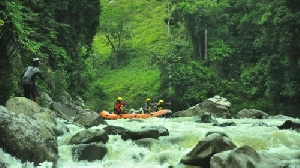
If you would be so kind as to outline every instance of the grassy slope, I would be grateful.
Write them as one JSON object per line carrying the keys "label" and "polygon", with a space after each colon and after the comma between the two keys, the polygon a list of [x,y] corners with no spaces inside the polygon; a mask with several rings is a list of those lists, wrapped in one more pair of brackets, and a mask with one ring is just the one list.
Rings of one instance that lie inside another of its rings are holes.
{"label": "grassy slope", "polygon": [[[106,99],[100,104],[104,104],[103,107],[93,107],[102,109],[111,110],[117,97],[120,96],[124,99],[130,101],[130,108],[136,109],[142,106],[146,98],[150,97],[155,101],[160,98],[158,93],[160,72],[157,67],[151,65],[150,58],[151,54],[148,53],[155,51],[157,53],[164,53],[167,43],[167,27],[164,22],[166,15],[165,1],[150,0],[148,1],[132,0],[127,3],[135,3],[136,7],[132,12],[134,13],[135,25],[133,38],[128,43],[134,48],[140,52],[139,56],[131,60],[131,61],[127,66],[117,70],[102,69],[101,72],[102,73],[101,78],[98,79],[97,83],[101,85],[104,91],[107,95]],[[100,63],[106,60],[110,55],[110,47],[101,32],[95,37],[94,44],[94,48],[95,52],[98,57],[97,59]]]}

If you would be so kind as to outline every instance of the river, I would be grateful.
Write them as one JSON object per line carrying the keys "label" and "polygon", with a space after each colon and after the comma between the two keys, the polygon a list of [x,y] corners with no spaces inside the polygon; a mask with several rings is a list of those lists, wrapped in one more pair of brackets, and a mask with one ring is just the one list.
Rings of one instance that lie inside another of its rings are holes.
{"label": "river", "polygon": [[[149,168],[175,166],[180,162],[181,157],[188,153],[205,135],[209,131],[221,131],[226,133],[236,146],[248,145],[252,147],[257,151],[269,153],[278,157],[284,162],[300,166],[300,134],[292,130],[280,130],[276,127],[280,125],[286,120],[282,119],[217,119],[219,123],[228,122],[234,122],[238,126],[217,127],[210,123],[196,123],[192,117],[184,117],[182,118],[156,118],[142,119],[143,122],[131,121],[127,119],[111,120],[106,120],[109,125],[119,126],[133,130],[137,130],[144,126],[163,126],[169,130],[169,136],[161,136],[157,142],[149,148],[138,147],[132,140],[123,141],[119,135],[109,135],[109,140],[106,144],[108,152],[104,159],[92,162],[83,161],[77,162],[72,161],[71,151],[72,145],[68,145],[70,138],[78,132],[84,129],[75,125],[68,125],[70,132],[58,138],[59,148],[59,155],[58,168],[79,168],[83,167],[96,168],[117,168],[121,167],[126,168]],[[23,164],[18,160],[0,150],[3,159],[12,163],[10,167],[15,168],[23,167],[24,168],[29,168],[33,167],[31,163]],[[263,122],[269,126],[260,126],[252,127],[252,123]],[[46,162],[37,167],[44,168],[50,168],[52,164]],[[89,129],[101,129],[106,126],[96,126]],[[297,118],[294,120],[300,122]]]}

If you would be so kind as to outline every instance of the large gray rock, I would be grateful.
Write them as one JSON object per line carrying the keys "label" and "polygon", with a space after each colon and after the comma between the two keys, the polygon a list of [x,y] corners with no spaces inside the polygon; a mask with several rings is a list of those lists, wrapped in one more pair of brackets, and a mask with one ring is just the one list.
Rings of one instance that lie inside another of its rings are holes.
{"label": "large gray rock", "polygon": [[196,123],[216,123],[214,124],[218,123],[218,122],[214,116],[215,115],[213,115],[210,113],[203,113],[201,117],[195,117],[194,120]]}
{"label": "large gray rock", "polygon": [[36,114],[39,113],[49,111],[49,109],[45,108],[43,108],[39,106],[34,102],[24,97],[12,97],[14,98],[10,98],[6,103],[6,108],[10,110],[15,112],[16,113],[21,113],[27,116],[32,117]]}
{"label": "large gray rock", "polygon": [[225,151],[234,149],[236,147],[228,137],[225,133],[215,133],[211,132],[207,134],[207,136],[200,141],[198,143],[193,149],[192,151],[185,156],[181,158],[180,163],[187,164],[185,165],[199,166],[203,167],[208,168],[210,164],[210,160],[213,155],[217,153]]}
{"label": "large gray rock", "polygon": [[53,102],[52,98],[46,93],[44,92],[42,92],[40,97],[41,99],[41,103],[43,107],[45,107],[50,108],[50,107]]}
{"label": "large gray rock", "polygon": [[268,114],[260,110],[252,109],[245,109],[241,110],[239,113],[238,111],[237,118],[246,118],[261,119],[266,119],[270,116]]}
{"label": "large gray rock", "polygon": [[227,108],[231,108],[231,103],[225,98],[221,97],[218,95],[217,95],[213,97],[206,100],[216,103],[218,105],[223,106]]}
{"label": "large gray rock", "polygon": [[73,136],[70,140],[69,144],[88,144],[94,142],[101,142],[105,144],[109,139],[109,138],[105,131],[103,130],[91,130],[87,129],[80,132],[79,132]]}
{"label": "large gray rock", "polygon": [[[248,146],[242,146],[231,151],[227,154],[228,153],[218,154],[214,155],[211,159],[210,163],[210,167],[214,168],[215,167],[222,167],[241,168],[255,168],[257,167],[257,163],[261,161],[261,159],[258,153],[252,148]],[[225,154],[225,158],[223,155]]]}
{"label": "large gray rock", "polygon": [[85,113],[81,113],[77,115],[73,121],[74,122],[83,126],[86,128],[89,128],[95,126],[104,125],[108,125],[106,121],[104,121],[104,119],[98,114],[94,112],[83,112]]}
{"label": "large gray rock", "polygon": [[76,116],[78,112],[75,110],[64,104],[60,102],[54,102],[50,105],[50,109],[54,110],[58,115],[59,113],[59,117],[63,118],[64,119],[68,119]]}
{"label": "large gray rock", "polygon": [[93,161],[98,160],[102,160],[106,154],[107,153],[107,149],[105,145],[101,143],[92,143],[90,144],[84,144],[78,145],[72,148],[72,155],[73,161],[78,161],[85,160],[90,162]]}
{"label": "large gray rock", "polygon": [[158,144],[160,142],[156,139],[150,138],[143,138],[145,139],[141,139],[134,141],[134,143],[141,147],[151,148],[154,144]]}
{"label": "large gray rock", "polygon": [[283,163],[280,159],[269,154],[258,153],[256,150],[249,146],[245,145],[244,146],[227,151],[215,154],[211,159],[210,162],[210,167],[215,168],[229,167],[232,168],[250,168],[265,167],[269,167],[280,168],[285,167]]}
{"label": "large gray rock", "polygon": [[49,129],[52,134],[56,136],[60,136],[66,132],[68,132],[68,128],[61,122],[57,121],[57,116],[55,112],[47,108],[44,108],[38,105],[34,102],[24,97],[13,97],[6,102],[6,108],[10,110],[11,111],[21,114],[23,114],[35,120]]}
{"label": "large gray rock", "polygon": [[300,122],[296,122],[291,120],[287,120],[281,125],[277,127],[281,130],[284,129],[292,129],[298,132],[300,132]]}
{"label": "large gray rock", "polygon": [[137,140],[145,138],[149,138],[158,139],[159,137],[159,131],[155,129],[142,129],[144,130],[134,131],[128,130],[124,132],[121,133],[121,137],[123,140],[127,140],[129,139],[133,140]]}
{"label": "large gray rock", "polygon": [[144,126],[140,128],[145,129],[155,129],[159,131],[159,136],[168,136],[169,134],[169,133],[168,129],[162,126]]}
{"label": "large gray rock", "polygon": [[208,99],[201,103],[195,105],[195,106],[188,108],[190,109],[180,111],[172,114],[172,117],[192,117],[197,116],[201,118],[202,116],[208,113],[209,113],[216,117],[225,118],[231,118],[231,114],[230,107],[231,105],[226,98],[218,97],[220,96],[215,96],[215,97]]}
{"label": "large gray rock", "polygon": [[56,138],[53,134],[49,128],[51,127],[46,122],[42,123],[35,120],[36,119],[31,118],[26,115],[20,113],[16,113],[7,109],[3,106],[0,106],[0,136],[1,134],[0,142],[0,146],[3,150],[19,159],[23,162],[34,162],[35,165],[46,161],[56,163],[58,156],[57,142]]}
{"label": "large gray rock", "polygon": [[105,130],[106,134],[111,135],[120,135],[124,132],[129,131],[129,130],[124,128],[124,127],[109,125],[103,128]]}

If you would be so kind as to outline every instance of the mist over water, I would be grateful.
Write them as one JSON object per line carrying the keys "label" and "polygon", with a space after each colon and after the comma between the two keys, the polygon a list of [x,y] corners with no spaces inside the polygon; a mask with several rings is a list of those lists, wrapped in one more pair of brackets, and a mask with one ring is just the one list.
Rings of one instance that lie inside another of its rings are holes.
{"label": "mist over water", "polygon": [[[143,122],[132,121],[128,119],[110,120],[106,120],[109,125],[120,126],[132,130],[140,130],[142,126],[163,126],[169,130],[169,136],[161,136],[150,148],[141,147],[135,144],[134,141],[128,140],[126,141],[122,140],[120,135],[109,135],[109,140],[106,144],[108,151],[104,159],[92,162],[82,161],[74,162],[72,158],[71,151],[73,145],[68,145],[69,139],[78,132],[85,129],[74,125],[68,125],[70,132],[58,138],[59,148],[59,156],[58,167],[64,168],[97,167],[109,168],[120,167],[128,167],[133,168],[138,167],[149,168],[175,166],[179,163],[181,158],[193,149],[200,140],[205,137],[206,133],[210,131],[225,132],[235,145],[239,146],[248,145],[254,148],[258,153],[270,154],[278,156],[284,162],[289,163],[293,163],[300,166],[300,134],[292,130],[279,130],[277,127],[285,122],[285,119],[217,119],[219,123],[228,122],[234,122],[238,126],[217,127],[210,123],[195,123],[193,117],[186,117],[182,118],[157,118],[141,119]],[[9,167],[19,167],[30,168],[34,166],[31,163],[23,164],[18,160],[0,150],[1,159],[13,164]],[[39,167],[44,168],[51,167],[53,164],[44,162]],[[260,126],[252,127],[253,123],[262,122],[269,126]],[[103,125],[90,128],[91,129],[102,129],[106,125]],[[295,121],[300,122],[296,118]]]}

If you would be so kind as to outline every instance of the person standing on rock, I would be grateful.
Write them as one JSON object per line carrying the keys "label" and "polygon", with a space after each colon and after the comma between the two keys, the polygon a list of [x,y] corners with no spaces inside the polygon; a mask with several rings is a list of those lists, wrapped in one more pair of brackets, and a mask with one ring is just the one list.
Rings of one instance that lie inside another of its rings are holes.
{"label": "person standing on rock", "polygon": [[24,97],[25,97],[34,101],[38,104],[39,104],[39,96],[35,83],[36,77],[38,77],[43,80],[44,80],[51,74],[51,70],[49,68],[46,76],[42,75],[42,74],[38,67],[40,62],[39,63],[39,58],[33,58],[32,61],[32,65],[25,68],[21,75],[21,82],[23,89],[24,93]]}

